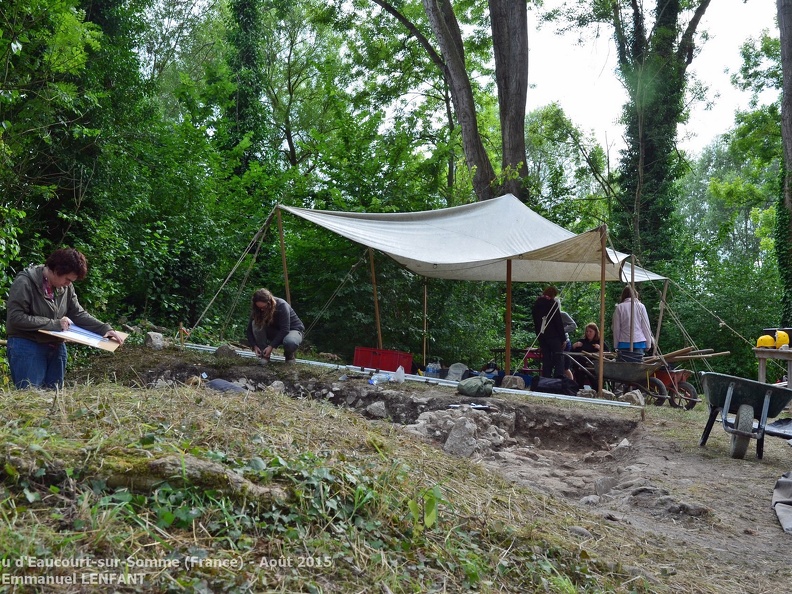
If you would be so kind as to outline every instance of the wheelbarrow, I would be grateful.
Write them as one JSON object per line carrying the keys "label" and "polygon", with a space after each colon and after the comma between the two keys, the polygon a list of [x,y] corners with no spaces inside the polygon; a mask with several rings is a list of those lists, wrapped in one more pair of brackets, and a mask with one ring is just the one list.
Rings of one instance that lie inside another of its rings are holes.
{"label": "wheelbarrow", "polygon": [[[763,457],[764,437],[768,435],[792,440],[792,424],[783,419],[771,425],[767,425],[768,418],[776,418],[792,400],[792,390],[780,386],[712,372],[700,372],[701,385],[709,407],[709,416],[699,443],[700,447],[705,445],[719,413],[724,430],[731,435],[730,454],[732,458],[743,459],[752,438],[757,440],[756,448],[758,460]],[[728,415],[734,415],[733,420]]]}
{"label": "wheelbarrow", "polygon": [[[603,363],[603,379],[606,386],[615,392],[619,387],[639,390],[647,400],[659,405],[669,399],[668,393],[663,382],[654,375],[659,368],[663,366],[662,362],[651,363],[620,361],[616,361],[605,359]],[[566,353],[573,362],[572,366],[580,372],[591,381],[592,385],[596,385],[598,376],[598,362],[595,354],[590,354],[591,359],[578,353]]]}
{"label": "wheelbarrow", "polygon": [[654,377],[658,378],[665,386],[669,396],[668,400],[672,407],[683,407],[687,410],[691,410],[701,400],[695,387],[687,381],[693,373],[691,370],[683,369],[678,369],[672,366],[665,365],[654,373]]}

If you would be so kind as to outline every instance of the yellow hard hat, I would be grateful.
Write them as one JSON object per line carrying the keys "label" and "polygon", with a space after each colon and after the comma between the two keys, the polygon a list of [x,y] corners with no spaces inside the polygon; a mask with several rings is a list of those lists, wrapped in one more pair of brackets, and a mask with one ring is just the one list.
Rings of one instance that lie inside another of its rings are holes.
{"label": "yellow hard hat", "polygon": [[778,330],[776,333],[775,347],[778,348],[782,347],[784,345],[789,345],[790,342],[788,333],[782,330]]}
{"label": "yellow hard hat", "polygon": [[770,335],[761,335],[757,340],[757,345],[756,343],[757,348],[775,348],[775,339]]}

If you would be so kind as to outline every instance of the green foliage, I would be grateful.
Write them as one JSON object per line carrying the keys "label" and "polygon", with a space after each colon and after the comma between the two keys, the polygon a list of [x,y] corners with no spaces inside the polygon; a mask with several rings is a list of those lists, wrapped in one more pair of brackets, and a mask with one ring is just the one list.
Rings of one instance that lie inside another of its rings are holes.
{"label": "green foliage", "polygon": [[420,502],[413,499],[408,500],[408,507],[413,520],[413,534],[420,534],[425,530],[432,529],[437,522],[438,506],[442,501],[440,486],[436,485],[424,492],[420,498]]}
{"label": "green foliage", "polygon": [[[0,108],[3,136],[0,146],[0,189],[4,208],[15,208],[29,214],[21,229],[26,232],[31,227],[46,236],[53,232],[48,227],[55,217],[51,204],[58,204],[57,194],[61,187],[73,189],[78,175],[72,163],[63,162],[69,146],[94,138],[96,131],[91,129],[83,116],[97,101],[96,93],[78,83],[90,55],[98,49],[103,40],[99,27],[87,21],[85,12],[78,9],[79,3],[69,0],[25,1],[9,3],[2,8],[3,26],[0,32],[0,57],[6,67],[2,70]],[[22,235],[19,243],[29,249],[32,242]]]}
{"label": "green foliage", "polygon": [[779,152],[759,149],[751,139],[766,147],[766,139],[740,132],[746,128],[741,124],[736,131],[705,150],[691,171],[680,183],[678,210],[684,222],[684,233],[679,237],[683,258],[675,268],[674,277],[680,286],[669,294],[673,324],[666,325],[667,350],[693,342],[716,350],[732,352],[733,356],[712,361],[712,366],[718,371],[744,377],[755,377],[757,362],[751,350],[763,329],[782,325],[780,311],[779,270],[776,260],[773,238],[775,223]]}
{"label": "green foliage", "polygon": [[526,142],[531,159],[528,180],[531,202],[529,206],[565,228],[580,232],[599,226],[606,220],[609,205],[614,193],[614,180],[610,179],[604,152],[591,138],[587,138],[571,121],[557,104],[552,104],[528,115],[526,126]]}
{"label": "green foliage", "polygon": [[[82,304],[99,318],[190,327],[200,320],[192,339],[210,342],[243,338],[250,291],[262,285],[285,297],[286,283],[274,224],[246,256],[251,241],[277,203],[343,211],[409,212],[467,203],[474,196],[448,88],[441,72],[416,37],[378,3],[247,1],[189,6],[176,2],[92,3],[81,10],[69,0],[17,1],[2,9],[6,23],[0,35],[0,53],[12,67],[4,70],[0,117],[3,133],[0,143],[0,291],[7,289],[14,272],[29,262],[42,261],[53,247],[72,244],[87,254],[91,273],[78,287]],[[638,205],[641,216],[631,219],[636,185],[627,176],[639,153],[632,149],[623,155],[621,180],[610,174],[605,153],[554,104],[533,112],[526,120],[531,207],[569,230],[584,231],[604,223],[639,232],[653,246],[640,263],[654,269],[652,259],[676,254],[673,260],[656,264],[689,290],[721,295],[732,292],[714,284],[725,280],[739,288],[776,280],[772,248],[785,243],[768,231],[785,220],[775,205],[780,145],[778,104],[740,114],[727,146],[678,185],[670,185],[679,172],[671,151],[684,72],[664,61],[673,42],[673,24],[664,21],[652,39],[635,37],[653,59],[628,61],[621,71],[625,81],[646,91],[628,107],[628,122],[639,107],[652,116],[642,124],[654,126],[653,170],[641,182],[649,201]],[[424,280],[375,253],[382,347],[411,352],[419,365],[425,356],[480,368],[505,341],[505,288],[498,284]],[[305,347],[337,353],[350,362],[356,346],[375,346],[378,340],[368,254],[346,240],[285,215],[283,222],[292,303],[310,328]],[[484,3],[456,2],[453,11],[465,28],[465,47],[482,136],[497,139],[500,125],[491,69],[491,36]],[[736,81],[748,89],[778,88],[778,41],[766,36],[743,48],[745,63]],[[514,288],[512,318],[513,346],[534,344],[529,311],[539,285]],[[599,292],[594,286],[564,286],[563,303],[581,325],[599,318]],[[421,31],[430,31],[422,3],[410,1],[394,6]],[[612,20],[612,5],[586,5],[576,24]],[[717,269],[753,261],[744,282]],[[486,142],[491,162],[498,161],[498,143]],[[685,342],[683,335],[668,333],[667,340]],[[638,128],[628,126],[629,135],[638,143]],[[500,171],[501,182],[515,172]],[[424,331],[425,290],[428,326]],[[765,318],[779,318],[761,308]]]}
{"label": "green foliage", "polygon": [[25,212],[0,204],[0,295],[5,295],[8,288],[13,278],[12,265],[16,260],[19,254],[20,249],[18,237],[20,232],[19,221],[25,216]]}
{"label": "green foliage", "polygon": [[776,36],[770,36],[768,31],[764,31],[758,39],[750,39],[743,44],[740,49],[741,65],[737,73],[732,75],[730,82],[739,89],[752,92],[752,108],[758,107],[759,96],[766,90],[780,90],[782,86],[781,55],[780,38]]}

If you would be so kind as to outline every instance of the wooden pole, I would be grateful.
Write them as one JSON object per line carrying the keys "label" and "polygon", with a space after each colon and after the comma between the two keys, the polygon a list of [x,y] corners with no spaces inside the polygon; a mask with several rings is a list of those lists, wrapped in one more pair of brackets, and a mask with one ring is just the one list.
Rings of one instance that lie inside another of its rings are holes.
{"label": "wooden pole", "polygon": [[604,376],[604,349],[605,317],[605,294],[606,280],[605,276],[606,264],[607,227],[603,225],[600,238],[601,260],[600,291],[600,343],[598,363],[598,378],[597,393],[599,398],[603,398]]}
{"label": "wooden pole", "polygon": [[634,351],[634,333],[635,319],[636,295],[634,278],[635,272],[635,258],[634,254],[631,254],[631,273],[630,284],[632,297],[631,298],[630,334],[629,337],[629,350]]}
{"label": "wooden pole", "polygon": [[506,264],[507,290],[506,295],[505,330],[505,353],[504,362],[505,360],[504,370],[506,375],[510,375],[511,353],[511,325],[512,317],[511,313],[512,303],[512,259],[507,259]]}
{"label": "wooden pole", "polygon": [[287,302],[291,305],[289,281],[286,258],[284,236],[282,222],[281,211],[279,207],[277,210],[277,218],[280,242],[281,254],[285,288],[285,297]]}
{"label": "wooden pole", "polygon": [[423,276],[424,284],[423,307],[423,351],[422,356],[424,369],[427,364],[427,351],[428,329],[428,285],[427,278]]}
{"label": "wooden pole", "polygon": [[667,293],[667,289],[669,284],[669,280],[667,278],[664,283],[663,290],[660,303],[659,314],[656,329],[653,347],[653,353],[655,354],[659,353],[659,348],[658,348],[660,331],[664,314],[664,308],[666,301]]}
{"label": "wooden pole", "polygon": [[373,249],[369,247],[369,254],[373,294],[375,317],[375,321],[377,332],[377,348],[382,350],[383,346],[379,309],[378,298],[374,261]]}

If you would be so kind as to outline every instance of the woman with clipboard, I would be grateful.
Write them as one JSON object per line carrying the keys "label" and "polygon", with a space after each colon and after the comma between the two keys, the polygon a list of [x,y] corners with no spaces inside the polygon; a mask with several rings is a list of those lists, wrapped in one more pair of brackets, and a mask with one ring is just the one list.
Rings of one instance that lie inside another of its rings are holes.
{"label": "woman with clipboard", "polygon": [[32,387],[54,389],[63,387],[67,358],[66,342],[51,332],[66,332],[75,325],[122,344],[125,336],[87,313],[79,304],[73,285],[75,281],[84,279],[87,274],[87,262],[83,253],[71,248],[63,248],[55,251],[48,257],[44,265],[31,265],[16,276],[9,291],[6,326],[7,338],[7,354],[12,380],[16,388],[21,389]]}

